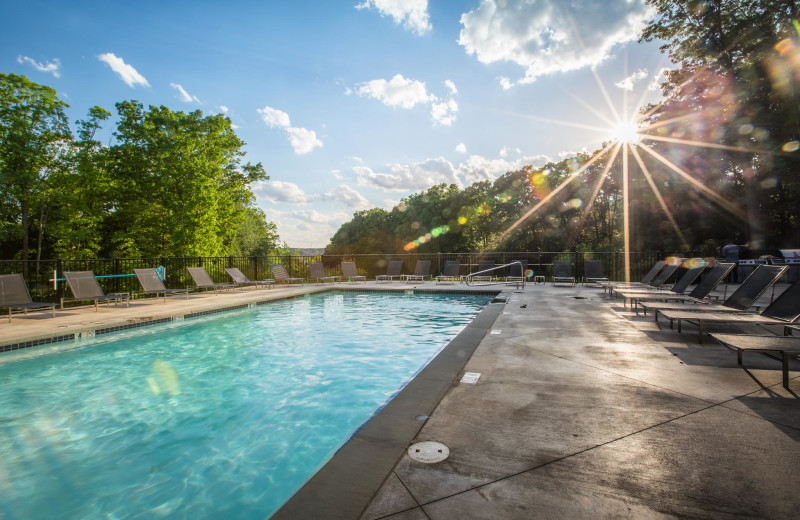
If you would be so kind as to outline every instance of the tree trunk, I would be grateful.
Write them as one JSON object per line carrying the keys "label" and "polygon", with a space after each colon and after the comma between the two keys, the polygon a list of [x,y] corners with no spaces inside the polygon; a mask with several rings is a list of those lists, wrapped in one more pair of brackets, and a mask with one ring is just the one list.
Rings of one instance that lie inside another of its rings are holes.
{"label": "tree trunk", "polygon": [[22,259],[25,263],[28,259],[29,235],[29,216],[28,214],[29,210],[27,202],[21,200],[22,223]]}

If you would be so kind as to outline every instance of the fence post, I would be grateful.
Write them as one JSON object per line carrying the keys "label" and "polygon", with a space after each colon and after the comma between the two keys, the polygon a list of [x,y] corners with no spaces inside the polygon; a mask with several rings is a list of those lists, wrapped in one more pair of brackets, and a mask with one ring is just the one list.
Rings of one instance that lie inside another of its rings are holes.
{"label": "fence post", "polygon": [[119,258],[115,258],[114,261],[114,292],[120,292],[120,285],[119,281],[120,281],[119,275],[123,273],[120,272],[120,262]]}

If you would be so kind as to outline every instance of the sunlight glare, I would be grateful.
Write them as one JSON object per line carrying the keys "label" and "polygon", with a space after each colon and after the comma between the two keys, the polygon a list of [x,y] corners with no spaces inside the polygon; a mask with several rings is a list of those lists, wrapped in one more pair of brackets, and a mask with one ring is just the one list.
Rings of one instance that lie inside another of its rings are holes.
{"label": "sunlight glare", "polygon": [[623,143],[636,143],[641,140],[642,136],[639,132],[640,128],[635,122],[622,122],[612,129],[612,137],[615,141]]}

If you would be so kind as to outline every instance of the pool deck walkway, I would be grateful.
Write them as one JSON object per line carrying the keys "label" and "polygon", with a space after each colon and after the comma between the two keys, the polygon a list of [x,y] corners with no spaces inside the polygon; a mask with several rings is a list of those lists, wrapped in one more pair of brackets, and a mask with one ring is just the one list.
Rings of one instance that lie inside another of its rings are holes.
{"label": "pool deck walkway", "polygon": [[[496,286],[509,301],[493,304],[466,330],[383,410],[395,417],[376,416],[274,518],[340,518],[369,520],[585,518],[797,518],[800,507],[800,361],[790,361],[790,391],[782,387],[780,361],[762,354],[746,353],[743,367],[737,364],[736,353],[710,341],[698,344],[696,328],[685,325],[683,335],[671,330],[665,319],[656,324],[651,316],[638,316],[597,288],[527,284],[524,291]],[[194,295],[189,299],[135,300],[129,308],[108,306],[61,310],[56,318],[40,312],[0,324],[0,345],[178,316],[326,290],[331,287],[308,285]],[[440,441],[450,448],[450,458],[437,464],[419,464],[403,453],[412,441]],[[396,282],[391,284],[341,284],[337,287],[377,290],[413,288]],[[464,291],[466,286],[424,283],[418,289]],[[481,373],[477,384],[459,383],[464,371]],[[720,325],[712,330],[734,330]],[[745,333],[764,329],[742,328]]]}
{"label": "pool deck walkway", "polygon": [[[756,353],[745,353],[744,366],[737,365],[736,353],[710,341],[698,344],[697,329],[688,325],[680,335],[663,319],[658,327],[651,316],[636,317],[618,301],[593,288],[531,285],[522,292],[510,292],[510,300],[463,370],[482,374],[477,384],[454,383],[414,439],[443,442],[450,448],[450,458],[437,464],[418,463],[403,454],[361,520],[589,518],[797,518],[800,513],[800,371],[800,362],[791,360],[790,391],[781,386],[781,361]],[[766,331],[750,328],[741,330],[758,334]],[[769,303],[769,291],[759,302]]]}

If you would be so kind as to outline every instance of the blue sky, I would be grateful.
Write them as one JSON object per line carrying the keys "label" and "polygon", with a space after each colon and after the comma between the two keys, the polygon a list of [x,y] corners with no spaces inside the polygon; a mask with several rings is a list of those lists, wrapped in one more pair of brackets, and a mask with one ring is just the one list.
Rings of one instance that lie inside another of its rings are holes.
{"label": "blue sky", "polygon": [[478,180],[491,179],[527,164],[540,165],[578,151],[597,149],[627,105],[629,115],[640,100],[659,101],[658,74],[671,64],[655,44],[637,44],[638,34],[649,14],[642,0],[577,1],[543,0],[468,0],[460,2],[429,0],[371,0],[284,2],[143,1],[131,3],[100,1],[46,2],[30,1],[0,4],[3,30],[0,34],[0,72],[25,74],[32,80],[53,87],[68,104],[70,121],[84,117],[91,106],[100,105],[113,112],[115,102],[133,98],[147,105],[165,105],[175,110],[228,114],[246,145],[246,161],[262,162],[272,180],[254,187],[259,205],[277,225],[281,237],[294,247],[324,247],[335,230],[357,210],[373,207],[392,208],[402,197],[441,182],[467,185]]}

